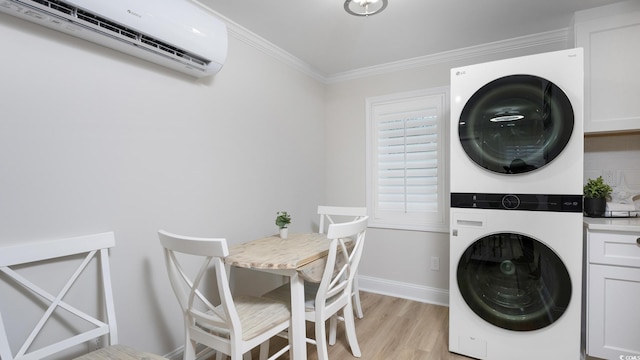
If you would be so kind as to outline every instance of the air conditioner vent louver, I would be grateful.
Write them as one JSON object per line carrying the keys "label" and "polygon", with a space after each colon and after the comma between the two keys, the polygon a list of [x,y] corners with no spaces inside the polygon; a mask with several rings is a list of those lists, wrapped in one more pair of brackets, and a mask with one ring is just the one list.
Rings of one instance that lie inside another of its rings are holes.
{"label": "air conditioner vent louver", "polygon": [[[218,71],[222,64],[217,60],[213,65],[212,60],[193,53],[150,34],[132,28],[91,10],[87,10],[87,6],[101,6],[88,2],[83,8],[72,3],[82,3],[82,1],[42,0],[0,0],[0,10],[32,21],[106,45],[104,40],[98,40],[93,36],[79,34],[80,32],[89,31],[122,43],[123,45],[114,45],[113,47],[123,52],[124,43],[182,64],[173,67],[181,66],[190,69],[185,71],[200,76],[209,75],[213,71]],[[139,22],[146,26],[149,20],[158,21],[157,17],[144,18],[127,7],[117,8],[116,17],[122,21],[128,22],[130,17],[137,17],[131,23]],[[175,22],[180,30],[185,29],[196,32],[196,28],[190,22],[182,23]],[[220,37],[224,37],[223,61],[226,54],[226,27],[222,26]],[[195,21],[202,20],[202,14],[194,13],[187,17],[187,21]],[[77,32],[68,31],[70,25],[76,26]],[[114,3],[108,4],[112,6],[117,1],[111,0],[105,0]],[[160,0],[150,0],[150,4]],[[122,0],[121,3],[127,4],[127,0]],[[201,34],[204,40],[210,40]],[[57,28],[51,24],[59,24]],[[154,61],[146,56],[147,60]]]}

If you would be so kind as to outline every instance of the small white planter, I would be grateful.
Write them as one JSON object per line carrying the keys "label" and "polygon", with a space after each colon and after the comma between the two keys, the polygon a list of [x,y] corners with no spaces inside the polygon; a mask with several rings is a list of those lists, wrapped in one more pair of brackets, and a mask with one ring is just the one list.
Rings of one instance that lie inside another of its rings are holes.
{"label": "small white planter", "polygon": [[282,239],[286,239],[288,235],[288,228],[281,228],[280,231],[280,236]]}

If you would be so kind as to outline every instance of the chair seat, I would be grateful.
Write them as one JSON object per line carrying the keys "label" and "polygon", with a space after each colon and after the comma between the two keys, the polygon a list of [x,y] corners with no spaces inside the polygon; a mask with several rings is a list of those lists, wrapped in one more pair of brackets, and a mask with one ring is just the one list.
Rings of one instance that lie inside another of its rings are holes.
{"label": "chair seat", "polygon": [[130,347],[122,345],[115,345],[106,347],[92,352],[76,358],[73,360],[110,360],[114,359],[123,360],[138,360],[142,359],[147,360],[168,360],[167,358],[134,349]]}
{"label": "chair seat", "polygon": [[[280,302],[290,302],[291,296],[290,287],[289,283],[281,286],[262,295],[263,298],[272,300]],[[314,283],[305,283],[304,289],[305,295],[305,309],[307,312],[311,312],[315,310],[315,297],[317,293],[318,284]]]}
{"label": "chair seat", "polygon": [[[282,301],[275,299],[266,299],[253,296],[242,295],[233,298],[242,326],[242,340],[247,341],[252,339],[264,333],[269,329],[276,327],[283,322],[287,321],[291,316],[291,308],[286,300]],[[206,324],[199,324],[199,325],[212,331],[217,329],[206,326]],[[206,313],[219,319],[219,317],[210,310]]]}
{"label": "chair seat", "polygon": [[[263,298],[268,299],[274,300],[280,302],[284,302],[288,303],[291,298],[290,287],[289,283],[281,286],[262,295]],[[308,283],[306,282],[304,286],[305,298],[305,309],[307,312],[311,312],[315,311],[315,301],[319,286],[319,283]],[[331,304],[333,298],[329,298],[331,299],[327,299],[327,304]]]}

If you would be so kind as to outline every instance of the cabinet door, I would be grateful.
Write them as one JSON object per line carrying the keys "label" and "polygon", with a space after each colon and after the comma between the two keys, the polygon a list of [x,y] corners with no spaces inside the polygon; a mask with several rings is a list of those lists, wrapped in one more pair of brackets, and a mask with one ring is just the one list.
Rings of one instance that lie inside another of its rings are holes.
{"label": "cabinet door", "polygon": [[619,359],[623,355],[640,355],[640,315],[638,299],[640,299],[640,268],[599,265],[589,265],[588,346],[587,352],[591,356],[607,359]]}
{"label": "cabinet door", "polygon": [[632,130],[640,129],[640,103],[638,99],[638,95],[640,80],[640,45],[640,12],[636,11],[577,23],[575,27],[577,46],[584,48],[585,64],[585,118],[584,129],[586,133]]}

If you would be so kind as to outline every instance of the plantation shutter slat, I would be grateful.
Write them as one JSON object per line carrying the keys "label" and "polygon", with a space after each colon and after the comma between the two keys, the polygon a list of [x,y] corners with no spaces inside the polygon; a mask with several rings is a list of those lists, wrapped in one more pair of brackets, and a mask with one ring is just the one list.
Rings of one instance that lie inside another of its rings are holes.
{"label": "plantation shutter slat", "polygon": [[437,210],[437,197],[432,194],[437,191],[438,142],[438,134],[437,117],[429,113],[434,111],[419,111],[405,114],[397,114],[384,116],[378,124],[378,136],[377,159],[378,166],[377,179],[378,209],[382,211],[401,211],[405,213],[418,212],[427,212]]}

